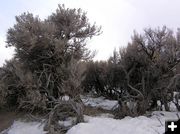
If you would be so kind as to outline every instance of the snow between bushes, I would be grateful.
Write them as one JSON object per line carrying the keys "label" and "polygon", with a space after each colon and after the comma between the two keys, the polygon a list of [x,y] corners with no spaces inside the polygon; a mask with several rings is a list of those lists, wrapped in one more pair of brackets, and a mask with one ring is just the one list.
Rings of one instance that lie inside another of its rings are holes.
{"label": "snow between bushes", "polygon": [[[179,119],[178,118],[176,114],[178,113],[176,112],[167,112],[155,111],[157,112],[153,112],[151,117],[140,116],[135,118],[129,117],[125,117],[124,119],[118,120],[109,117],[109,115],[105,116],[106,115],[95,117],[85,116],[85,123],[80,123],[71,128],[67,133],[68,134],[133,134],[161,134],[165,132],[165,120]],[[45,134],[45,131],[43,131],[43,125],[37,122],[27,122],[15,121],[14,123],[7,132],[7,134]]]}
{"label": "snow between bushes", "polygon": [[165,131],[165,120],[178,119],[176,112],[158,112],[158,111],[153,113],[152,117],[149,118],[144,116],[140,116],[135,118],[127,117],[123,119],[119,120],[114,119],[110,118],[95,117],[91,117],[87,116],[85,118],[87,122],[88,123],[82,123],[78,124],[70,129],[67,133],[68,134],[163,134]]}

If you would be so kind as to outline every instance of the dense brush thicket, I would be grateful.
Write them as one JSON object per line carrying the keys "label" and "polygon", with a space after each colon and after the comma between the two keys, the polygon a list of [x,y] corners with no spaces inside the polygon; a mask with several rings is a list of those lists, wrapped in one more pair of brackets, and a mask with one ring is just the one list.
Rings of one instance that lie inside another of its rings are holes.
{"label": "dense brush thicket", "polygon": [[[68,9],[63,6],[59,5],[58,9],[44,21],[30,13],[25,13],[16,17],[16,24],[7,31],[7,47],[15,47],[15,53],[14,58],[7,62],[0,69],[0,107],[12,108],[20,110],[26,110],[30,112],[44,111],[49,113],[48,119],[45,127],[51,134],[64,132],[68,129],[58,125],[58,120],[62,120],[66,117],[73,116],[77,117],[76,123],[83,120],[83,106],[81,102],[80,95],[82,91],[89,92],[111,99],[116,99],[119,103],[119,107],[114,110],[116,117],[122,117],[127,115],[134,116],[143,114],[148,110],[152,110],[156,108],[164,109],[170,111],[169,103],[172,102],[176,105],[177,109],[180,110],[179,100],[180,84],[180,30],[178,29],[175,35],[172,30],[165,27],[154,29],[149,28],[144,30],[143,34],[134,33],[132,40],[126,47],[114,52],[112,56],[106,61],[102,61],[98,62],[90,61],[92,54],[86,47],[87,40],[92,37],[100,34],[100,29],[94,25],[90,25],[86,16],[80,9]],[[157,101],[161,102],[161,106],[157,105]],[[177,92],[175,96],[173,92]]]}
{"label": "dense brush thicket", "polygon": [[[123,48],[118,51],[115,50],[112,57],[110,57],[108,61],[92,62],[87,63],[86,79],[83,81],[83,85],[87,92],[90,91],[103,96],[113,99],[118,99],[120,107],[123,106],[130,115],[137,115],[145,113],[145,111],[154,109],[158,107],[157,101],[161,101],[161,105],[160,109],[162,110],[162,106],[169,111],[169,102],[173,101],[179,110],[179,104],[177,100],[178,99],[174,99],[174,92],[180,92],[180,64],[179,66],[180,58],[180,30],[177,31],[176,35],[169,29],[165,27],[162,28],[152,29],[151,28],[145,29],[142,35],[138,34],[135,32],[131,42],[130,42],[126,48]],[[126,104],[131,102],[132,105]],[[175,96],[178,98],[178,95]]]}

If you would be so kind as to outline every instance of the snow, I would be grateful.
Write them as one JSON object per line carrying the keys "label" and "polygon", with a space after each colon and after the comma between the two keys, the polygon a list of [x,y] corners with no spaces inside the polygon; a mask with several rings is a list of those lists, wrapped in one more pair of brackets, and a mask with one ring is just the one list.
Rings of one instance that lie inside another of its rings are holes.
{"label": "snow", "polygon": [[67,101],[71,98],[67,95],[66,95],[62,97],[63,102],[64,101]]}
{"label": "snow", "polygon": [[67,133],[68,134],[112,134],[121,134],[119,133],[126,134],[153,134],[157,133],[161,134],[165,132],[165,120],[179,119],[178,118],[176,114],[178,113],[176,112],[160,112],[156,111],[158,112],[153,112],[152,116],[148,118],[149,117],[141,116],[133,118],[131,117],[126,117],[123,119],[119,120],[111,118],[101,117],[93,117],[85,116],[86,123],[80,123],[70,129]]}
{"label": "snow", "polygon": [[69,127],[73,125],[76,120],[76,118],[72,117],[67,118],[65,121],[58,121],[58,123],[62,126]]}
{"label": "snow", "polygon": [[[120,120],[118,119],[113,119],[111,115],[109,114],[103,114],[100,116],[95,117],[87,116],[83,116],[85,117],[85,121],[84,123],[80,123],[71,128],[67,133],[68,134],[121,134],[119,133],[126,134],[156,134],[157,133],[161,134],[165,132],[165,121],[168,120],[177,120],[178,118],[177,113],[180,117],[180,112],[172,112],[156,111],[152,113],[150,117],[143,116],[135,117],[133,118],[128,116]],[[13,125],[7,130],[7,134],[45,134],[45,131],[43,131],[43,126],[41,123],[37,122],[31,122],[15,121]],[[66,126],[68,126],[72,123],[70,118],[67,121],[63,122],[59,121],[60,125],[61,123],[65,125]]]}
{"label": "snow", "polygon": [[106,110],[110,110],[116,107],[118,103],[118,101],[116,100],[110,100],[103,98],[105,97],[101,97],[95,98],[91,97],[87,96],[89,97],[81,96],[81,98],[85,105],[88,106],[96,107],[101,108]]}
{"label": "snow", "polygon": [[44,132],[43,129],[44,125],[38,122],[27,122],[19,121],[15,121],[11,127],[7,130],[6,131],[7,134],[45,134],[45,130]]}
{"label": "snow", "polygon": [[170,111],[177,111],[177,109],[174,103],[172,101],[169,103],[170,107]]}
{"label": "snow", "polygon": [[[112,114],[102,114],[95,117],[87,116],[85,114],[85,121],[84,123],[80,123],[72,127],[67,133],[68,134],[122,134],[155,134],[161,134],[165,132],[165,121],[170,120],[177,120],[180,116],[180,112],[172,112],[158,111],[154,111],[148,117],[146,116],[142,116],[131,118],[133,117],[128,117],[128,116],[120,120],[121,119],[114,119]],[[37,122],[31,122],[15,121],[11,127],[7,130],[6,129],[7,134],[44,134],[47,132],[43,131],[44,124]],[[85,105],[89,105],[93,107],[99,107],[107,110],[111,110],[113,108],[117,106],[118,102],[114,100],[108,100],[103,97],[94,98],[89,96],[81,96],[81,98]],[[70,126],[74,123],[74,119],[70,117],[71,118],[68,118],[64,121],[59,121],[59,124],[66,126]],[[176,107],[175,107],[174,103],[170,102],[170,108],[172,111],[176,111]],[[66,100],[69,97],[65,97]]]}

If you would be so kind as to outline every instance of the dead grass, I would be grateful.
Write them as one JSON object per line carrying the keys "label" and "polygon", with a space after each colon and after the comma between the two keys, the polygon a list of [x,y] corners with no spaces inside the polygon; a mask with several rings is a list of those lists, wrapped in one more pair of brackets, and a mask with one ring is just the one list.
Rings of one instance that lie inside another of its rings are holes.
{"label": "dead grass", "polygon": [[99,115],[103,113],[107,113],[112,114],[112,111],[103,109],[102,108],[98,108],[89,106],[85,106],[84,109],[84,114],[87,115],[91,116],[95,116]]}
{"label": "dead grass", "polygon": [[16,119],[20,116],[18,115],[14,112],[0,111],[0,132],[10,127],[14,121]]}

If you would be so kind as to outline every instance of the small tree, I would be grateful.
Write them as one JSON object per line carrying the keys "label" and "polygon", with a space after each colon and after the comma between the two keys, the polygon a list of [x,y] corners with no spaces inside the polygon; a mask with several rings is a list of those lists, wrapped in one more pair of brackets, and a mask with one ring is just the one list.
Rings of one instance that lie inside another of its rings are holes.
{"label": "small tree", "polygon": [[[81,85],[83,70],[80,65],[82,61],[91,58],[91,53],[86,47],[86,41],[96,35],[100,35],[100,28],[96,27],[96,24],[92,25],[89,23],[85,13],[80,9],[73,9],[65,8],[64,5],[59,5],[58,9],[51,15],[46,19],[42,20],[37,16],[34,17],[32,13],[25,13],[21,15],[16,17],[16,23],[13,27],[8,30],[7,35],[7,47],[15,47],[15,55],[13,60],[8,62],[2,69],[3,70],[2,77],[0,81],[0,95],[4,98],[10,97],[20,109],[26,109],[32,111],[34,111],[38,109],[47,111],[48,109],[52,109],[56,110],[61,107],[56,107],[57,103],[61,103],[61,98],[65,95],[69,96],[71,101],[79,103],[79,94],[81,90]],[[70,107],[76,104],[75,103],[71,103]],[[73,109],[77,112],[77,109]],[[77,106],[72,107],[77,108]]]}
{"label": "small tree", "polygon": [[178,60],[177,55],[178,50],[179,51],[180,47],[178,43],[177,39],[173,34],[173,32],[165,27],[161,29],[159,28],[154,30],[150,28],[144,30],[144,34],[142,35],[135,33],[132,39],[132,42],[128,44],[127,50],[121,55],[120,63],[124,69],[127,75],[127,84],[129,84],[129,93],[132,95],[136,94],[140,96],[145,99],[141,99],[144,104],[141,103],[141,106],[143,106],[144,112],[149,109],[151,109],[155,102],[156,104],[159,99],[164,106],[166,110],[169,110],[168,102],[172,100],[173,88],[171,82],[177,74],[173,70],[173,68],[177,68],[180,61]]}

